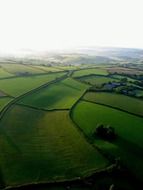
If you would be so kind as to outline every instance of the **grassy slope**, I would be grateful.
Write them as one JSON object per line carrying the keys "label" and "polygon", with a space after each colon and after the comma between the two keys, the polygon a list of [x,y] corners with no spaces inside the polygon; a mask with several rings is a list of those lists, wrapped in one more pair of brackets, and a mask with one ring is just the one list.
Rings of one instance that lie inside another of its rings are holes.
{"label": "grassy slope", "polygon": [[85,140],[80,134],[72,123],[70,119],[67,111],[49,112],[43,112],[19,106],[15,106],[9,110],[5,116],[2,120],[0,126],[0,145],[1,149],[0,164],[0,170],[4,181],[7,187],[9,185],[14,185],[37,182],[56,180],[60,180],[71,179],[76,177],[80,177],[93,172],[93,170],[97,170],[103,168],[108,164],[106,160],[89,144]]}
{"label": "grassy slope", "polygon": [[30,105],[35,107],[49,109],[58,109],[69,108],[78,100],[85,90],[86,89],[88,88],[88,85],[83,84],[74,80],[70,78],[69,78],[55,84],[53,84],[46,88],[42,89],[36,93],[30,95],[21,100],[20,103],[27,104],[25,105]]}
{"label": "grassy slope", "polygon": [[73,77],[78,77],[91,74],[107,75],[108,75],[108,72],[104,69],[82,69],[84,70],[75,71],[73,75]]}
{"label": "grassy slope", "polygon": [[[121,159],[124,163],[136,176],[142,180],[143,180],[143,161],[142,163],[143,157],[143,140],[142,136],[143,132],[143,119],[114,109],[99,105],[92,103],[81,101],[76,107],[74,110],[73,114],[73,118],[75,122],[79,125],[86,135],[87,134],[92,140],[94,140],[95,144],[99,147],[104,151],[115,156],[116,157],[121,157]],[[114,127],[116,132],[118,136],[116,141],[110,142],[104,141],[95,137],[94,137],[93,133],[95,132],[96,126],[100,123],[101,123],[105,125],[110,125]]]}
{"label": "grassy slope", "polygon": [[103,104],[111,106],[122,109],[129,112],[143,116],[143,101],[138,99],[122,95],[117,94],[100,92],[98,93],[88,92],[84,97],[85,100],[93,101],[94,102]]}
{"label": "grassy slope", "polygon": [[0,98],[0,112],[1,110],[8,102],[12,100],[11,98],[7,97],[2,97],[4,98]]}
{"label": "grassy slope", "polygon": [[33,67],[28,66],[20,64],[1,64],[2,68],[4,69],[9,73],[16,75],[20,73],[25,73],[26,72],[31,74],[44,73],[44,71],[37,69]]}
{"label": "grassy slope", "polygon": [[4,92],[9,94],[13,96],[18,96],[24,93],[41,85],[63,75],[64,74],[66,73],[54,73],[56,74],[51,74],[35,76],[20,77],[16,78],[1,80],[0,81],[0,89],[4,91]]}

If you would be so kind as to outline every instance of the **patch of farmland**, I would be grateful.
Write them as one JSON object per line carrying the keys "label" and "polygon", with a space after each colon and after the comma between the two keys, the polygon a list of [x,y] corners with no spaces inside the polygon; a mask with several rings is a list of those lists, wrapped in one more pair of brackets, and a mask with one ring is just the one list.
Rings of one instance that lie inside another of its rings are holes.
{"label": "patch of farmland", "polygon": [[[105,106],[94,104],[96,103],[91,103],[83,101],[81,101],[75,108],[72,115],[73,119],[88,137],[93,140],[96,145],[102,150],[105,152],[106,151],[109,155],[112,154],[116,157],[120,157],[123,161],[136,176],[143,180],[143,161],[142,163],[143,157],[143,152],[142,154],[143,146],[143,118],[142,118],[120,111]],[[110,142],[97,138],[97,136],[94,137],[94,133],[98,124],[103,124],[106,126],[108,125],[113,126],[117,135],[117,140]]]}
{"label": "patch of farmland", "polygon": [[16,97],[33,89],[43,84],[53,80],[59,77],[60,77],[66,73],[52,73],[54,74],[40,75],[34,76],[20,77],[8,79],[2,80],[0,80],[0,89],[6,93]]}
{"label": "patch of farmland", "polygon": [[132,78],[121,75],[119,75],[115,74],[117,75],[113,75],[111,76],[117,79],[122,79],[127,78],[127,82],[135,82],[136,80]]}
{"label": "patch of farmland", "polygon": [[0,112],[4,106],[12,100],[12,98],[6,97],[1,97],[0,100]]}
{"label": "patch of farmland", "polygon": [[109,77],[100,76],[92,75],[90,76],[86,76],[79,78],[79,80],[87,83],[93,85],[100,86],[105,83],[112,82],[116,81],[114,82],[118,81],[118,79],[114,79]]}
{"label": "patch of farmland", "polygon": [[135,90],[136,97],[140,97],[138,98],[142,97],[143,99],[143,90]]}
{"label": "patch of farmland", "polygon": [[107,69],[110,74],[120,74],[118,75],[122,74],[135,75],[135,74],[138,75],[143,74],[143,71],[138,70],[134,69],[132,69],[121,67],[111,67],[113,68],[109,68]]}
{"label": "patch of farmland", "polygon": [[143,132],[143,118],[138,117],[121,111],[104,106],[93,103],[82,101],[76,106],[74,110],[73,115],[74,120],[80,125],[87,135],[91,136],[95,130],[98,123],[99,124],[110,125],[114,127],[118,135],[125,139],[134,143],[143,148],[143,140],[142,136]]}
{"label": "patch of farmland", "polygon": [[82,76],[94,74],[99,75],[108,75],[108,71],[107,73],[106,69],[102,69],[96,68],[98,69],[84,69],[77,71],[76,70],[73,74],[73,77],[81,77]]}
{"label": "patch of farmland", "polygon": [[36,74],[41,73],[45,73],[45,72],[39,69],[37,69],[33,67],[21,64],[10,64],[6,63],[8,64],[1,64],[1,66],[6,72],[19,76],[23,75]]}
{"label": "patch of farmland", "polygon": [[5,186],[10,186],[21,185],[29,183],[48,182],[62,180],[66,180],[79,178],[90,174],[107,166],[108,163],[106,159],[102,157],[100,153],[90,145],[78,131],[70,119],[67,111],[48,112],[40,111],[20,106],[12,106],[8,111],[1,121],[0,126],[0,147],[1,151],[0,162],[0,169]]}
{"label": "patch of farmland", "polygon": [[143,116],[143,101],[139,99],[126,96],[118,94],[109,93],[101,92],[95,92],[97,93],[92,92],[88,92],[84,97],[85,100],[91,101],[97,103],[104,104],[108,106],[110,106],[124,110],[128,112],[142,116]]}
{"label": "patch of farmland", "polygon": [[49,109],[67,109],[72,107],[72,106],[80,97],[88,87],[88,85],[78,82],[76,80],[69,78],[51,85],[46,88],[40,89],[42,90],[37,91],[37,93],[32,94],[25,97],[18,103],[20,103],[40,108]]}
{"label": "patch of farmland", "polygon": [[58,68],[51,66],[52,67],[46,66],[32,66],[35,68],[42,70],[46,72],[54,72],[63,71],[59,68]]}
{"label": "patch of farmland", "polygon": [[79,66],[69,65],[65,66],[67,65],[62,65],[64,66],[56,66],[56,68],[58,68],[62,70],[72,70],[79,69]]}
{"label": "patch of farmland", "polygon": [[7,72],[0,67],[0,79],[3,78],[14,76],[14,75]]}

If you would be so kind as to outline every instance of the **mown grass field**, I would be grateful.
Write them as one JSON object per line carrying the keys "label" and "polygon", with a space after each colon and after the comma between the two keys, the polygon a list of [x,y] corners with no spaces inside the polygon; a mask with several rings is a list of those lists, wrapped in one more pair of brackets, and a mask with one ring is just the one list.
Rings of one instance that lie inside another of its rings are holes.
{"label": "mown grass field", "polygon": [[24,77],[11,78],[11,79],[0,80],[0,89],[6,93],[15,97],[20,95],[37,87],[43,84],[53,80],[65,74],[64,71],[63,73],[59,73],[43,75],[30,76]]}
{"label": "mown grass field", "polygon": [[128,112],[142,116],[143,116],[143,101],[136,98],[133,98],[128,96],[117,94],[112,93],[98,92],[88,92],[84,97],[85,100],[91,101],[97,103],[104,104],[108,106],[110,106],[124,110]]}
{"label": "mown grass field", "polygon": [[34,74],[41,73],[45,73],[44,71],[37,69],[33,67],[21,64],[17,64],[13,63],[10,64],[8,63],[4,64],[0,64],[1,67],[7,72],[14,75],[18,75],[25,74],[25,73],[28,74]]}
{"label": "mown grass field", "polygon": [[6,97],[0,97],[0,112],[4,106],[9,102],[13,99],[12,98]]}
{"label": "mown grass field", "polygon": [[74,72],[72,76],[75,77],[80,77],[86,75],[94,74],[101,75],[108,75],[108,71],[107,73],[106,69],[98,69],[100,68],[95,69],[91,68],[93,69],[84,69],[77,71]]}
{"label": "mown grass field", "polygon": [[35,93],[25,97],[25,98],[18,102],[20,103],[36,107],[40,108],[49,109],[66,109],[71,108],[71,107],[80,97],[88,87],[88,85],[81,83],[73,79],[69,78],[62,81],[58,82],[40,90]]}
{"label": "mown grass field", "polygon": [[79,80],[90,84],[91,85],[101,86],[102,84],[115,81],[115,82],[120,80],[116,79],[113,79],[109,77],[100,76],[92,75],[90,76],[85,76],[84,78],[84,76],[80,78],[79,79]]}
{"label": "mown grass field", "polygon": [[102,169],[108,165],[108,161],[102,157],[100,153],[90,145],[78,131],[71,121],[69,115],[67,111],[48,112],[40,111],[20,106],[12,106],[9,110],[5,115],[2,120],[0,124],[0,149],[1,147],[0,166],[1,180],[6,186],[24,185],[22,184],[32,183],[47,182],[61,180],[73,179],[85,176],[90,174],[94,171]]}
{"label": "mown grass field", "polygon": [[[107,152],[110,155],[114,155],[116,159],[116,157],[120,157],[121,159],[124,163],[129,169],[131,171],[138,177],[142,180],[143,180],[143,164],[142,162],[143,156],[142,152],[143,148],[143,140],[142,136],[143,132],[143,118],[140,118],[136,116],[104,106],[91,103],[83,101],[81,101],[75,108],[73,111],[73,115],[72,116],[74,120],[83,131],[89,138],[93,140],[96,145],[102,150]],[[112,142],[108,142],[101,139],[98,139],[97,136],[94,136],[94,133],[98,124],[111,125],[115,130],[117,135],[117,140],[116,140]]]}

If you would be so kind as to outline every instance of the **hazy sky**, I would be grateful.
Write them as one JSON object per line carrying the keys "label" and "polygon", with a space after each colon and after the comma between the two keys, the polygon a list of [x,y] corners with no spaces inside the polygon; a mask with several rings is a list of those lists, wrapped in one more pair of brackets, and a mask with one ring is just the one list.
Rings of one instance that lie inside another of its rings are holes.
{"label": "hazy sky", "polygon": [[112,46],[135,47],[139,47],[143,48],[143,0],[0,0],[0,52],[12,52],[19,49],[26,49],[43,50],[68,48],[78,46]]}

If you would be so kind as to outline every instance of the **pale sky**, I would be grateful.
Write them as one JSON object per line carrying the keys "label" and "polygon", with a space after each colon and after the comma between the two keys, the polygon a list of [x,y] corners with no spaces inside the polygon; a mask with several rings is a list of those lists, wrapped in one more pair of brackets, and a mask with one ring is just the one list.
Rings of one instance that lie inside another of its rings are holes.
{"label": "pale sky", "polygon": [[58,49],[71,48],[81,46],[106,46],[129,47],[143,48],[143,0],[0,0],[0,52],[12,52],[21,49],[46,50],[53,49]]}

